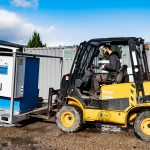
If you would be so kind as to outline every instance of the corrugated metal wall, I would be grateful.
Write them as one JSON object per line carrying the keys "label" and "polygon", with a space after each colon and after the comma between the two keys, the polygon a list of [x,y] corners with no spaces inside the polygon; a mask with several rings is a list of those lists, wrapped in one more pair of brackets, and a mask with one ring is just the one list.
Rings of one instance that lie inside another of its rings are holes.
{"label": "corrugated metal wall", "polygon": [[[48,97],[48,91],[49,87],[53,87],[54,89],[58,89],[60,88],[61,74],[61,63],[60,59],[56,58],[40,58],[40,65],[39,82],[39,96],[45,98],[43,99],[47,99]],[[35,54],[46,55],[53,56],[64,57],[64,53],[64,51],[69,50],[74,52],[75,54],[76,48],[77,47],[51,47],[49,48],[25,48],[24,51],[26,53]],[[63,60],[63,64],[62,75],[69,73],[72,65],[73,59],[66,59],[64,58]]]}

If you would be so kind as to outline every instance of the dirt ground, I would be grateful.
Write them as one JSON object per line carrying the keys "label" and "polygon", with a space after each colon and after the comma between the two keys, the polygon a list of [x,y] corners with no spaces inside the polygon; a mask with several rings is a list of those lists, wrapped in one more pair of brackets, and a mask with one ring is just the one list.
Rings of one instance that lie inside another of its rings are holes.
{"label": "dirt ground", "polygon": [[136,137],[135,136],[133,130],[125,131],[126,130],[116,131],[101,131],[101,129],[99,125],[87,125],[87,126],[83,131],[76,133],[67,134],[60,131],[56,125],[54,120],[45,121],[41,120],[33,119],[34,120],[29,120],[23,123],[23,126],[17,127],[0,127],[0,150],[80,150],[84,149],[89,150],[133,150],[150,150],[150,143],[142,141]]}

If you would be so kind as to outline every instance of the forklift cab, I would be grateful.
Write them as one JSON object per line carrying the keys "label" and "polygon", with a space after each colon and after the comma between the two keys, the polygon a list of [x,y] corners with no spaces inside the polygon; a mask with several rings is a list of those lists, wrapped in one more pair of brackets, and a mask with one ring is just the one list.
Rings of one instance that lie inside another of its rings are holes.
{"label": "forklift cab", "polygon": [[[141,87],[141,83],[145,80],[149,81],[149,72],[148,67],[145,50],[144,49],[144,40],[140,38],[137,38],[132,37],[128,38],[118,38],[98,39],[94,39],[87,42],[81,43],[77,51],[76,57],[75,57],[70,74],[71,76],[71,81],[70,81],[73,86],[82,90],[90,89],[90,82],[92,74],[97,72],[96,68],[97,69],[100,69],[99,68],[98,64],[93,64],[97,61],[95,61],[99,55],[100,51],[99,49],[105,44],[109,43],[111,46],[116,45],[122,46],[122,51],[124,51],[125,49],[126,53],[122,52],[123,54],[122,58],[123,58],[122,66],[116,77],[116,79],[117,80],[108,82],[108,84],[111,83],[132,82],[136,82],[137,85]],[[125,75],[126,72],[126,79],[120,79],[118,80],[119,75]],[[125,63],[125,61],[125,54],[127,59]],[[127,71],[129,72],[127,76]]]}

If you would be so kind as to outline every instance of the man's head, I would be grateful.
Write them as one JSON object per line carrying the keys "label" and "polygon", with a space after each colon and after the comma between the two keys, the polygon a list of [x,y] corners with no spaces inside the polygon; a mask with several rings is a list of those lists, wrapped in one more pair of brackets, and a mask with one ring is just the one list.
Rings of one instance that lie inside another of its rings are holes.
{"label": "man's head", "polygon": [[106,55],[108,55],[112,52],[111,47],[110,45],[104,45],[102,50],[104,51],[102,52]]}

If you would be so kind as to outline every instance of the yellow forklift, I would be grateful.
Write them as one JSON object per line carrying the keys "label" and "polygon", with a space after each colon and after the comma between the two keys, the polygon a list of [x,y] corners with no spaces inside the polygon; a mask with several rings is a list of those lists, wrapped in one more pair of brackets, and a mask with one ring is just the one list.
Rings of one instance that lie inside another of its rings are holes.
{"label": "yellow forklift", "polygon": [[[140,138],[145,141],[150,141],[150,83],[149,72],[146,54],[145,50],[146,46],[142,38],[128,37],[119,38],[107,38],[93,39],[87,42],[84,42],[79,45],[70,73],[64,76],[62,80],[60,90],[57,95],[57,99],[59,103],[59,107],[58,111],[56,115],[56,122],[58,126],[62,131],[67,132],[76,132],[80,130],[85,123],[90,122],[100,122],[102,123],[119,125],[127,129],[129,124],[133,125],[134,130],[136,134]],[[128,47],[129,54],[131,62],[132,74],[132,80],[129,80],[129,76],[127,72],[128,68],[128,65],[123,65],[117,74],[115,81],[110,81],[106,83],[100,83],[100,87],[98,92],[98,96],[94,96],[90,94],[91,84],[91,77],[97,72],[94,63],[99,54],[100,47],[107,44],[123,46]],[[52,94],[56,94],[56,90],[52,90]],[[118,80],[118,75],[123,76]]]}

